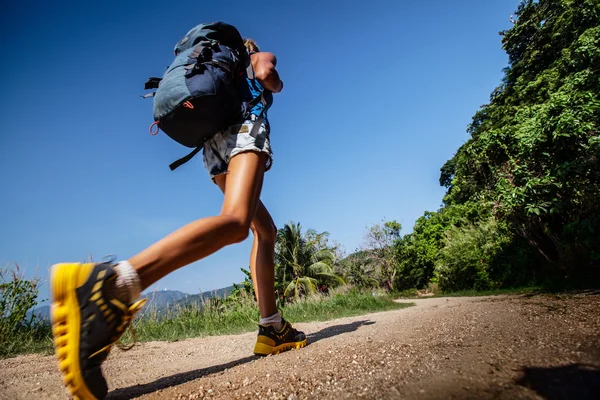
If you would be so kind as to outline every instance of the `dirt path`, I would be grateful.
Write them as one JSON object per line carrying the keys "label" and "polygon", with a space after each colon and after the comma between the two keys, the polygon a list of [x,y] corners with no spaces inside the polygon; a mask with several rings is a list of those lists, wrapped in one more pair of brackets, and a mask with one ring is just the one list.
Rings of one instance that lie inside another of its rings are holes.
{"label": "dirt path", "polygon": [[[325,322],[296,324],[308,334],[309,344],[306,348],[264,358],[251,356],[256,333],[187,340],[173,343],[157,342],[144,343],[125,353],[116,349],[104,366],[110,388],[109,399],[141,398],[146,399],[355,399],[595,399],[600,397],[600,292],[575,295],[502,296],[471,298],[435,298],[414,300],[416,307]],[[57,370],[54,357],[33,355],[0,360],[0,399],[67,399]]]}

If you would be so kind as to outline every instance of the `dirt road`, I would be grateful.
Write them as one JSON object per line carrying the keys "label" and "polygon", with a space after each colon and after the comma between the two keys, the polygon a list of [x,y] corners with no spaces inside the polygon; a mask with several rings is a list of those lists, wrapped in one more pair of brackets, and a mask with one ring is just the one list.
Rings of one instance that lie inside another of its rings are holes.
{"label": "dirt road", "polygon": [[[434,298],[414,300],[416,307],[318,323],[296,324],[307,333],[309,344],[306,348],[264,358],[251,356],[256,333],[180,341],[144,343],[127,352],[115,349],[104,366],[110,389],[109,399],[325,399],[593,399],[600,399],[600,291],[571,295],[534,295],[457,298]],[[53,356],[32,355],[0,360],[0,399],[67,399]]]}

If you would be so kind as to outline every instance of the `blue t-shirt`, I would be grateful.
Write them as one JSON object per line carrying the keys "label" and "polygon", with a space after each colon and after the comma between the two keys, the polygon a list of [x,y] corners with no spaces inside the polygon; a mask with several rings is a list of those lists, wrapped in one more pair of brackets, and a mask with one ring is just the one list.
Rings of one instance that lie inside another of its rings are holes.
{"label": "blue t-shirt", "polygon": [[[245,101],[249,101],[260,95],[264,90],[264,98],[266,102],[266,108],[262,115],[266,123],[267,121],[267,111],[271,106],[273,102],[273,95],[271,91],[265,90],[257,79],[252,79],[246,78],[247,84],[248,84],[247,91],[245,89],[244,92],[243,97]],[[257,105],[252,108],[251,113],[257,116],[259,116],[264,107],[260,101]]]}

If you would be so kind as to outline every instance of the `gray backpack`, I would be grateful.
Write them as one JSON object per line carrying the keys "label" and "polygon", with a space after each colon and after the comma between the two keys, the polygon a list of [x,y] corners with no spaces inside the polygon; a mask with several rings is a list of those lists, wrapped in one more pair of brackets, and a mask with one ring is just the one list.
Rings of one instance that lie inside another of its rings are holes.
{"label": "gray backpack", "polygon": [[194,149],[191,153],[170,165],[171,171],[191,159],[202,147],[205,142],[220,130],[247,118],[251,109],[264,98],[259,96],[249,101],[244,101],[243,90],[251,65],[243,40],[237,29],[231,25],[221,22],[207,24],[200,24],[190,30],[176,45],[174,50],[175,58],[164,74],[162,78],[149,78],[145,85],[145,89],[156,89],[156,91],[143,97],[153,97],[153,112],[154,122],[150,129],[152,134],[158,133],[159,129],[165,132],[170,138],[187,147]]}

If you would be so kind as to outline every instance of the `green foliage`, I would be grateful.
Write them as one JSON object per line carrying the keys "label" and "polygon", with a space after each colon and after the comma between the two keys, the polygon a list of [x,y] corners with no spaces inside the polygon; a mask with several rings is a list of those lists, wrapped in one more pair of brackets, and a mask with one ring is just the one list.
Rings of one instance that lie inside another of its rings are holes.
{"label": "green foliage", "polygon": [[32,351],[39,349],[47,350],[49,346],[48,340],[50,332],[50,328],[48,324],[40,320],[32,313],[28,316],[28,311],[37,305],[37,299],[39,284],[39,279],[26,279],[16,266],[15,270],[6,268],[0,270],[0,358],[15,354]]}
{"label": "green foliage", "polygon": [[312,229],[303,234],[300,223],[288,223],[279,230],[277,236],[275,250],[276,279],[278,283],[278,291],[286,298],[291,297],[297,300],[304,295],[315,293],[321,285],[334,286],[345,283],[343,278],[334,272],[337,261],[337,254],[335,246],[330,246],[328,240],[329,232],[318,233]]}
{"label": "green foliage", "polygon": [[365,238],[366,248],[365,256],[366,254],[369,260],[375,267],[382,287],[390,291],[394,289],[394,284],[398,269],[398,262],[395,249],[400,238],[400,234],[402,227],[399,222],[394,220],[390,221],[385,221],[381,224],[374,224],[368,230]]}
{"label": "green foliage", "polygon": [[491,265],[496,257],[510,242],[510,236],[503,232],[494,218],[490,218],[476,225],[472,224],[466,225],[460,228],[453,227],[446,232],[446,242],[440,253],[440,257],[435,270],[438,285],[442,291],[454,291],[474,288],[480,290],[496,289],[501,286],[501,282],[495,281],[492,276]]}
{"label": "green foliage", "polygon": [[[150,312],[135,320],[134,327],[138,341],[162,340],[177,340],[186,338],[238,333],[249,331],[256,328],[256,322],[260,317],[255,300],[243,294],[241,294],[234,298],[212,298],[201,302],[174,307],[165,314],[155,311]],[[131,341],[131,337],[125,337],[122,342],[126,343]]]}
{"label": "green foliage", "polygon": [[373,295],[373,291],[362,291],[355,288],[342,286],[337,289],[333,290],[331,294],[326,296],[322,295],[310,297],[286,306],[284,310],[284,316],[292,321],[298,322],[325,321],[336,318],[349,317],[371,312],[384,311],[408,307],[409,305],[394,302],[392,298],[387,295]]}
{"label": "green foliage", "polygon": [[555,282],[587,285],[600,282],[600,160],[599,155],[600,95],[600,3],[596,0],[571,1],[567,0],[528,0],[521,3],[516,14],[518,19],[513,28],[502,33],[504,48],[510,57],[503,82],[491,95],[491,101],[476,113],[469,128],[471,137],[441,169],[440,183],[449,188],[443,202],[447,205],[468,204],[491,204],[492,213],[512,234],[523,239],[518,246],[520,257],[531,258],[524,246],[536,252],[544,271],[536,276]]}
{"label": "green foliage", "polygon": [[376,269],[373,264],[367,261],[366,263],[348,263],[345,269],[345,273],[347,282],[354,287],[361,289],[378,288],[380,284],[376,277],[377,273]]}
{"label": "green foliage", "polygon": [[[225,299],[212,299],[201,304],[194,304],[176,308],[170,311],[168,315],[161,315],[157,313],[151,313],[135,320],[134,327],[138,341],[167,340],[171,341],[194,337],[251,332],[257,329],[256,323],[260,317],[255,300],[241,295],[233,301],[229,297]],[[362,292],[355,289],[341,288],[330,295],[318,294],[305,297],[285,306],[282,310],[284,317],[294,322],[324,321],[337,318],[359,315],[370,312],[382,311],[407,307],[407,305],[395,303],[388,296],[374,296],[369,292]],[[132,342],[130,336],[122,338],[124,343]]]}
{"label": "green foliage", "polygon": [[434,269],[439,256],[440,249],[444,247],[446,232],[452,227],[459,227],[488,213],[486,208],[472,203],[463,204],[446,206],[437,212],[426,212],[416,221],[412,233],[404,236],[396,244],[396,257],[398,261],[398,272],[396,276],[395,285],[395,290],[404,290],[413,288],[424,289],[434,277]]}
{"label": "green foliage", "polygon": [[233,285],[234,289],[232,291],[229,296],[233,299],[236,299],[240,297],[248,297],[255,298],[255,292],[250,271],[243,268],[239,269],[244,273],[245,277],[244,276],[244,281],[239,284],[234,283]]}

